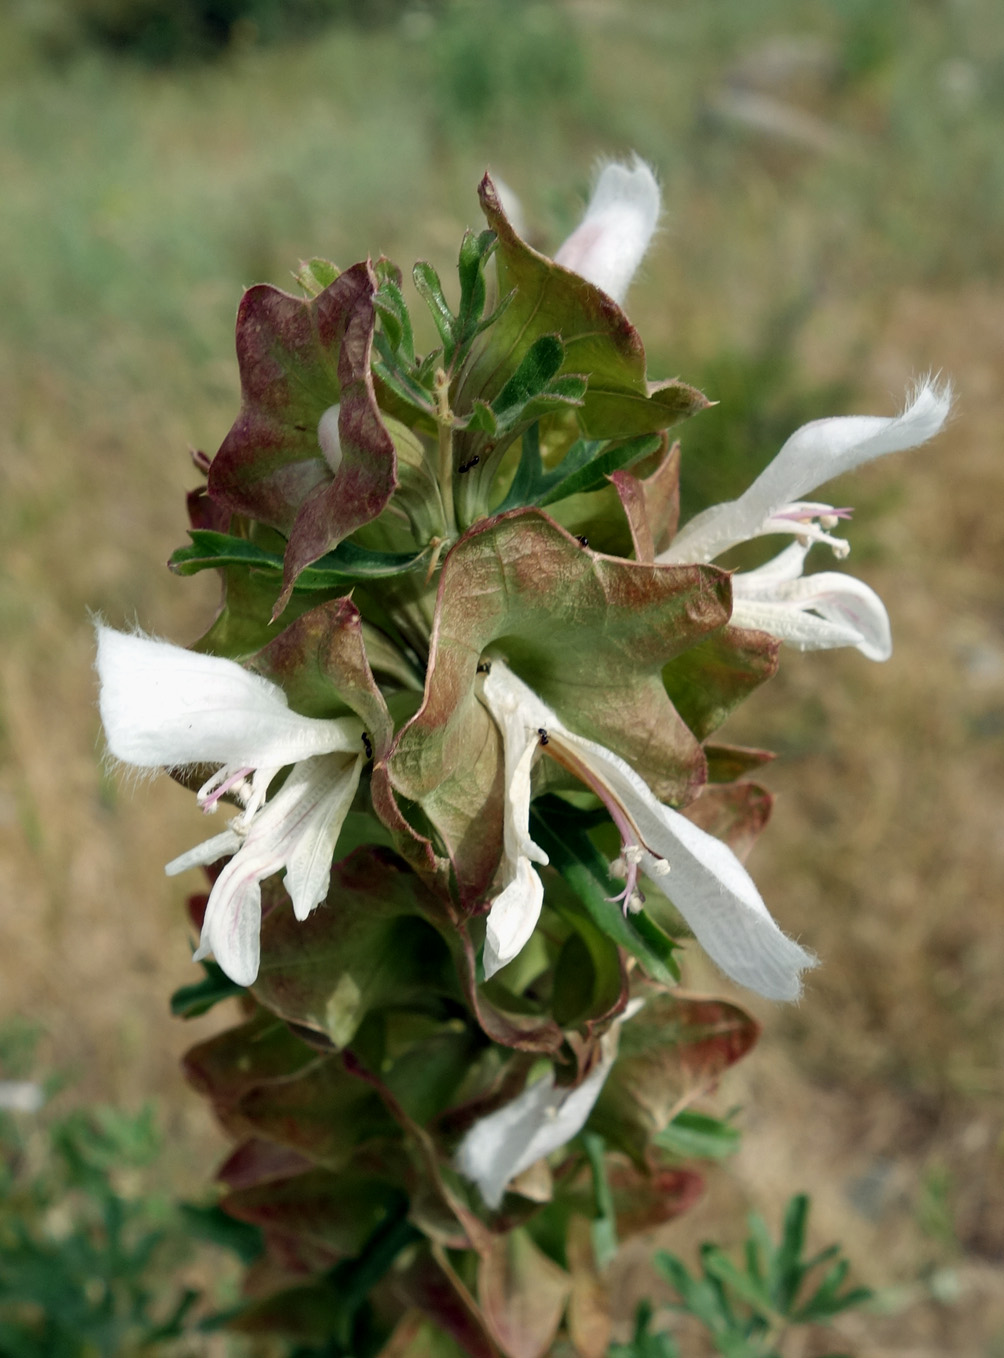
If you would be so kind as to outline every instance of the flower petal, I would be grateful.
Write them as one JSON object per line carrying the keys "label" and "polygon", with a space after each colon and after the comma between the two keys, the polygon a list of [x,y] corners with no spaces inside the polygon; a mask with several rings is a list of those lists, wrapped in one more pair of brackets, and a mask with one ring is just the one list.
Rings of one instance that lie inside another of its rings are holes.
{"label": "flower petal", "polygon": [[801,500],[807,492],[841,474],[885,454],[914,447],[937,434],[947,417],[951,403],[951,387],[928,381],[922,384],[903,413],[895,418],[859,416],[824,419],[805,424],[788,439],[772,462],[739,499],[712,507],[692,519],[675,538],[669,549],[657,558],[661,563],[708,562],[735,544],[758,535],[766,521],[793,502]]}
{"label": "flower petal", "polygon": [[283,766],[311,756],[334,751],[357,752],[362,724],[354,717],[325,720],[305,717],[290,710],[283,689],[228,659],[193,652],[172,644],[99,626],[97,667],[101,681],[100,709],[110,751],[116,758],[141,767],[174,767],[207,762],[239,766]]}
{"label": "flower petal", "polygon": [[804,650],[854,646],[868,658],[877,661],[887,660],[892,652],[891,631],[887,612],[879,596],[865,582],[839,572],[822,572],[808,577],[780,582],[771,590],[763,586],[750,590],[740,574],[733,578],[735,596],[731,622],[736,626],[763,630],[785,642]]}
{"label": "flower petal", "polygon": [[325,897],[329,886],[333,853],[346,816],[356,792],[364,762],[362,754],[348,762],[335,756],[324,756],[295,766],[276,799],[277,804],[289,788],[290,810],[283,832],[290,842],[286,854],[287,869],[284,882],[293,904],[294,914],[298,920],[304,920]]}
{"label": "flower petal", "polygon": [[582,1129],[597,1099],[616,1057],[620,1022],[636,1012],[639,1005],[634,1002],[601,1039],[599,1061],[583,1082],[573,1089],[555,1087],[553,1069],[511,1102],[474,1124],[465,1135],[455,1156],[455,1164],[462,1174],[476,1183],[486,1203],[494,1209],[500,1205],[507,1184],[534,1163],[564,1145]]}
{"label": "flower petal", "polygon": [[562,245],[554,257],[556,262],[597,286],[619,303],[623,301],[631,281],[648,247],[660,214],[661,198],[657,182],[650,168],[636,155],[631,166],[610,163],[602,172],[581,223]]}
{"label": "flower petal", "polygon": [[515,863],[511,879],[494,901],[487,919],[487,929],[483,957],[484,973],[486,980],[518,955],[532,934],[542,909],[544,891],[542,881],[526,856],[519,856]]}
{"label": "flower petal", "polygon": [[657,800],[643,780],[619,756],[583,738],[568,734],[563,736],[603,782],[631,818],[648,850],[671,865],[669,875],[658,875],[652,856],[642,858],[642,869],[671,900],[711,959],[732,979],[773,1000],[795,1000],[801,991],[799,972],[815,964],[815,959],[776,926],[748,873],[727,846]]}

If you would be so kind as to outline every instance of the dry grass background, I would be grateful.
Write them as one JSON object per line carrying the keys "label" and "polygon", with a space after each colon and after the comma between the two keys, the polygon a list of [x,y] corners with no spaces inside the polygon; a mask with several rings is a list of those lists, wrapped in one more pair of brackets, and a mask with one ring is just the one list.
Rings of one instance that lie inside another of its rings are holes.
{"label": "dry grass background", "polygon": [[[1004,809],[1004,510],[1004,281],[999,272],[1004,174],[1004,22],[989,0],[919,5],[680,5],[598,2],[521,9],[521,37],[500,37],[498,6],[365,34],[339,29],[307,46],[237,53],[215,69],[152,73],[87,53],[23,66],[30,42],[16,10],[5,21],[7,80],[0,96],[0,635],[0,857],[5,885],[0,1014],[42,1028],[41,1064],[74,1077],[73,1096],[132,1105],[156,1095],[168,1140],[164,1182],[196,1193],[223,1144],[177,1072],[177,1054],[217,1019],[186,1026],[167,1017],[169,992],[192,979],[181,883],[163,878],[159,865],[203,834],[192,800],[165,779],[134,787],[102,767],[88,609],[186,643],[200,633],[213,607],[209,581],[172,579],[162,564],[184,537],[183,491],[193,483],[185,446],[216,447],[237,408],[231,325],[241,286],[265,278],[281,284],[298,258],[319,252],[346,263],[370,250],[447,265],[475,212],[473,188],[486,160],[520,192],[545,243],[573,222],[594,156],[637,148],[664,172],[668,222],[630,302],[656,372],[679,372],[727,403],[684,431],[685,457],[734,493],[801,419],[848,410],[891,413],[916,374],[942,368],[958,388],[955,418],[935,444],[848,478],[835,502],[857,504],[851,564],[889,603],[897,651],[885,667],[852,653],[786,654],[781,675],[744,708],[731,734],[782,752],[768,776],[778,807],[750,865],[779,920],[823,958],[797,1009],[762,1007],[764,1043],[717,1095],[720,1109],[738,1103],[745,1144],[735,1162],[711,1173],[706,1201],[666,1238],[681,1253],[703,1237],[736,1238],[747,1205],[775,1220],[791,1191],[812,1191],[818,1239],[842,1238],[862,1279],[881,1289],[879,1308],[841,1322],[841,1345],[865,1358],[999,1358],[1004,1352],[1004,912],[1001,907]],[[738,89],[765,91],[777,106],[768,131],[721,97]],[[464,83],[485,40],[510,74],[498,87]],[[550,78],[520,85],[528,54],[544,45],[555,67]],[[693,984],[722,984],[692,959]]]}

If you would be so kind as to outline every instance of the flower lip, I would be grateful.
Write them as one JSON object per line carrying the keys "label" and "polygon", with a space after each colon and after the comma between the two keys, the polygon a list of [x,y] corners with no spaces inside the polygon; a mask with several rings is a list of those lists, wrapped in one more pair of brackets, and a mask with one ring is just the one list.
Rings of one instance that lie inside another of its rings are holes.
{"label": "flower lip", "polygon": [[795,521],[803,511],[811,511],[811,518],[845,517],[846,512],[827,505],[802,501],[805,493],[868,461],[922,444],[939,432],[949,413],[952,397],[951,386],[929,379],[921,383],[903,412],[895,417],[852,416],[815,420],[793,433],[770,464],[738,499],[712,507],[695,516],[677,535],[670,547],[657,558],[662,563],[709,561],[740,542],[771,532],[790,532],[833,543],[822,527]]}

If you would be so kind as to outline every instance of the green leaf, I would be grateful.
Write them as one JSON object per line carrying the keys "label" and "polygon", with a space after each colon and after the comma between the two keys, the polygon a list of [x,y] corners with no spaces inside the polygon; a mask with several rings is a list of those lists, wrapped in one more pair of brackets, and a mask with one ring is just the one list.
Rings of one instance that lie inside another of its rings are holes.
{"label": "green leaf", "polygon": [[314,298],[334,283],[339,275],[339,270],[332,262],[319,258],[314,258],[308,261],[302,261],[300,267],[294,274],[294,278],[308,298]]}
{"label": "green leaf", "polygon": [[424,261],[419,261],[413,267],[413,278],[415,287],[426,303],[443,344],[445,361],[448,365],[455,343],[455,326],[453,314],[446,300],[438,273],[430,264]]}
{"label": "green leaf", "polygon": [[714,1117],[684,1109],[654,1139],[654,1143],[664,1150],[682,1159],[704,1159],[723,1160],[734,1154],[739,1148],[741,1137],[739,1130],[733,1126]]}
{"label": "green leaf", "polygon": [[613,1194],[606,1174],[606,1144],[603,1138],[595,1133],[586,1131],[582,1135],[582,1141],[585,1148],[592,1175],[595,1204],[595,1214],[591,1221],[591,1236],[596,1266],[601,1271],[615,1259],[618,1250],[617,1225]]}
{"label": "green leaf", "polygon": [[190,1019],[204,1014],[221,1001],[244,993],[244,988],[231,980],[213,961],[202,961],[201,965],[206,975],[201,981],[180,988],[173,993],[170,1000],[170,1010],[172,1015]]}
{"label": "green leaf", "polygon": [[324,1033],[338,1050],[350,1043],[367,1013],[385,1006],[404,1007],[441,1014],[443,996],[459,996],[447,945],[426,918],[440,910],[414,873],[385,851],[361,849],[333,867],[328,906],[317,909],[306,921],[297,921],[289,908],[273,910],[261,925],[261,966],[253,991],[262,1004],[287,1021]]}
{"label": "green leaf", "polygon": [[[345,542],[301,572],[293,589],[303,591],[341,588],[357,581],[391,576],[418,569],[425,559],[424,554],[380,552]],[[246,539],[210,530],[189,530],[192,546],[176,549],[169,561],[170,568],[179,575],[192,575],[204,570],[237,565],[282,576],[283,556],[269,551]]]}
{"label": "green leaf", "polygon": [[[570,469],[543,494],[537,502],[543,507],[576,494],[586,493],[604,488],[610,474],[638,460],[653,451],[659,444],[659,435],[643,435],[610,445],[584,465]],[[556,471],[565,471],[565,462]]]}

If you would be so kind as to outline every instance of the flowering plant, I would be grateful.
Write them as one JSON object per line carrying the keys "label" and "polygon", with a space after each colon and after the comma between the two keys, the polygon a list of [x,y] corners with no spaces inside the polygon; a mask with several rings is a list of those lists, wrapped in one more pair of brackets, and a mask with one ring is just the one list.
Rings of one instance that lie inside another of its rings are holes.
{"label": "flowering plant", "polygon": [[[399,271],[384,258],[340,271],[318,259],[300,269],[301,298],[261,285],[244,294],[236,326],[243,406],[215,458],[195,458],[206,484],[188,497],[192,541],[171,558],[177,573],[217,570],[223,591],[215,621],[191,649],[98,627],[101,712],[112,756],[142,768],[169,768],[210,814],[233,807],[227,827],[167,865],[170,874],[203,864],[212,888],[192,903],[208,979],[179,1000],[182,1011],[240,992],[243,1023],[191,1050],[185,1068],[238,1145],[219,1173],[226,1212],[263,1230],[237,1326],[341,1343],[347,1352],[543,1355],[561,1336],[586,1358],[606,1352],[610,1322],[602,1275],[619,1238],[668,1220],[694,1201],[701,1180],[678,1159],[680,1114],[756,1041],[757,1024],[739,1005],[678,990],[680,940],[689,933],[729,978],[774,1000],[795,1000],[813,956],[777,926],[741,861],[770,813],[770,795],[749,777],[770,755],[714,739],[729,713],[776,669],[781,641],[804,648],[854,646],[874,660],[889,655],[889,619],[873,590],[841,572],[802,573],[814,543],[847,554],[834,531],[849,511],[803,498],[818,485],[871,458],[927,440],[946,420],[948,391],[926,382],[898,417],[821,419],[797,431],[744,495],[677,527],[680,449],[666,431],[709,403],[682,381],[649,381],[643,344],[620,304],[659,219],[659,193],[652,172],[640,162],[604,169],[582,223],[551,260],[521,240],[490,177],[479,187],[486,228],[463,237],[456,308],[428,263],[412,274],[438,332],[438,347],[419,354]],[[780,533],[794,542],[765,565],[735,575],[713,561],[740,541]]]}

